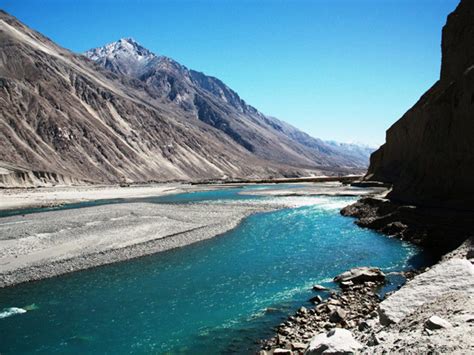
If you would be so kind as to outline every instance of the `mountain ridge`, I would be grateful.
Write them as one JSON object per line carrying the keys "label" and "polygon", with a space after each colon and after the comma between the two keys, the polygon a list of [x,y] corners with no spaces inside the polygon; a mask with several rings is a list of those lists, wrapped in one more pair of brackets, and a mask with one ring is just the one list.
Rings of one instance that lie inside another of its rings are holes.
{"label": "mountain ridge", "polygon": [[[128,43],[151,54],[148,61],[142,64],[142,68],[136,74],[131,76],[144,82],[150,91],[163,98],[163,92],[169,91],[167,98],[174,102],[176,97],[184,110],[193,110],[193,106],[197,106],[197,117],[203,121],[207,121],[205,117],[200,117],[199,113],[210,109],[213,113],[212,121],[219,120],[219,113],[212,110],[212,104],[216,104],[215,100],[210,106],[205,94],[210,94],[223,102],[217,103],[221,106],[228,104],[241,113],[255,116],[251,119],[257,122],[262,121],[281,132],[285,132],[286,136],[309,148],[315,148],[319,151],[348,154],[355,145],[337,144],[312,137],[281,120],[263,114],[240,98],[238,94],[219,79],[188,68],[168,57],[157,55],[140,45],[134,40],[120,39],[102,47],[98,47],[85,52],[86,56],[106,68],[119,73],[127,71],[125,67],[130,66],[130,58],[136,58],[135,54],[131,52],[128,59],[116,59],[115,53],[109,52],[104,56],[105,48],[119,48],[124,43]],[[354,161],[348,166],[357,167],[364,167],[365,157],[370,154],[370,149],[360,149],[358,153],[351,156]],[[240,142],[247,149],[252,151],[252,146],[244,140]],[[162,80],[164,75],[172,87],[168,89]],[[194,103],[186,99],[193,96]],[[229,121],[224,123],[226,126],[230,125]],[[227,132],[232,136],[236,132]],[[97,53],[103,53],[99,58]],[[132,63],[132,67],[138,63]],[[189,87],[190,82],[193,87]],[[205,91],[204,95],[201,91]]]}
{"label": "mountain ridge", "polygon": [[[219,80],[188,69],[173,60],[161,57],[154,66],[138,77],[112,71],[100,64],[61,47],[4,12],[0,12],[0,115],[0,161],[29,168],[33,171],[52,172],[79,180],[103,183],[126,181],[154,181],[247,178],[345,174],[364,171],[366,166],[351,155],[323,145],[324,154],[291,138],[291,133],[300,131],[262,114],[247,104],[234,92]],[[156,58],[144,51],[143,55],[153,62]]]}

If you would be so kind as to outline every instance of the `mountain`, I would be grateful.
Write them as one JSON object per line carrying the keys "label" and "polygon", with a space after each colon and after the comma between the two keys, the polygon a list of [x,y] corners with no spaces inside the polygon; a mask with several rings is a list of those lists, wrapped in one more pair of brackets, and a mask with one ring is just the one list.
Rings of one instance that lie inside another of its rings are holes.
{"label": "mountain", "polygon": [[[264,115],[245,103],[238,95],[219,80],[189,69],[169,58],[155,55],[131,39],[123,39],[104,47],[87,52],[85,56],[75,54],[59,46],[4,12],[0,12],[0,161],[3,165],[16,168],[1,171],[29,171],[46,183],[53,176],[60,176],[62,181],[82,181],[108,183],[122,181],[157,181],[280,176],[303,176],[313,174],[344,174],[364,171],[366,164],[363,158],[353,152],[313,138],[285,123]],[[14,184],[10,178],[2,178],[5,187]],[[16,185],[28,185],[20,178],[16,178]]]}
{"label": "mountain", "polygon": [[474,1],[462,0],[454,12],[450,14],[442,33],[442,58],[440,78],[401,119],[388,129],[386,136],[386,143],[371,156],[370,165],[366,179],[381,181],[393,184],[393,190],[388,196],[391,200],[420,206],[450,208],[461,210],[474,210],[474,200],[474,79]]}
{"label": "mountain", "polygon": [[285,164],[301,164],[306,167],[315,166],[321,167],[364,168],[370,152],[361,155],[342,145],[334,145],[312,137],[277,119],[264,115],[251,106],[246,104],[235,92],[218,79],[190,69],[165,56],[157,56],[131,38],[127,38],[87,51],[84,55],[107,69],[119,74],[125,74],[144,83],[150,96],[168,105],[174,104],[184,111],[192,114],[199,120],[223,132],[247,150],[262,158]]}

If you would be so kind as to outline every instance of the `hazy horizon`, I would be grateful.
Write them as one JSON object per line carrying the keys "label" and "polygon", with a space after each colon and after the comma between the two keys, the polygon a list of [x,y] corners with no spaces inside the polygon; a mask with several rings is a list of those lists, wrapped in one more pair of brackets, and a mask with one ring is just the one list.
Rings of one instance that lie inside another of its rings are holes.
{"label": "hazy horizon", "polygon": [[0,7],[63,46],[78,53],[126,37],[132,37],[138,42],[158,55],[166,55],[191,68],[219,78],[238,93],[246,102],[268,115],[281,119],[303,130],[313,136],[327,140],[361,143],[376,147],[384,142],[386,130],[439,78],[441,31],[447,16],[457,6],[458,0],[389,1],[379,2],[374,0],[354,1],[264,1],[260,2],[212,1],[83,1],[79,2],[46,0],[40,3],[32,1],[5,1]]}

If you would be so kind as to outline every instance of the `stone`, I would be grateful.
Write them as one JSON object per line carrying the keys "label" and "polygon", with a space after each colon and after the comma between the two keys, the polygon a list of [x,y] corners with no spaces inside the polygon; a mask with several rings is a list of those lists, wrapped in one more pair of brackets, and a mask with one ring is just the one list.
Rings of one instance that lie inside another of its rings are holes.
{"label": "stone", "polygon": [[300,307],[300,310],[299,308],[298,313],[302,314],[306,314],[308,313],[308,309],[307,308],[303,306],[304,307]]}
{"label": "stone", "polygon": [[296,351],[300,351],[300,352],[305,350],[307,346],[303,343],[296,342],[291,344],[292,350]]}
{"label": "stone", "polygon": [[329,318],[330,322],[335,323],[339,323],[345,320],[346,316],[347,316],[347,312],[341,308],[338,308],[331,313]]}
{"label": "stone", "polygon": [[269,307],[265,309],[265,312],[268,313],[274,313],[279,311],[279,309],[270,307]]}
{"label": "stone", "polygon": [[292,351],[288,349],[276,348],[275,350],[274,348],[273,354],[284,355],[292,355],[293,353]]}
{"label": "stone", "polygon": [[315,285],[311,288],[315,291],[325,291],[329,290],[329,289],[321,285]]}
{"label": "stone", "polygon": [[425,322],[425,328],[430,329],[428,330],[433,330],[445,328],[450,328],[452,327],[451,323],[450,323],[444,319],[435,315],[431,317]]}
{"label": "stone", "polygon": [[350,288],[350,287],[354,286],[354,283],[351,281],[342,281],[341,283],[340,281],[340,286],[344,289]]}
{"label": "stone", "polygon": [[359,268],[354,268],[339,275],[334,278],[334,281],[339,283],[351,281],[355,284],[359,284],[370,281],[385,281],[385,275],[380,269],[376,268],[362,267],[357,267]]}
{"label": "stone", "polygon": [[371,327],[369,323],[367,321],[363,320],[364,321],[359,322],[358,326],[358,330],[361,331],[366,331],[371,329]]}
{"label": "stone", "polygon": [[317,295],[317,296],[311,298],[309,301],[314,304],[318,304],[322,302],[323,300],[321,296]]}
{"label": "stone", "polygon": [[387,338],[387,334],[385,331],[381,331],[378,333],[372,333],[370,338],[369,339],[367,344],[370,346],[374,346],[382,344]]}
{"label": "stone", "polygon": [[416,276],[395,293],[379,304],[378,311],[381,324],[386,325],[399,322],[422,305],[433,301],[440,295],[449,292],[460,292],[470,294],[474,294],[474,267],[469,260],[455,258],[437,264],[427,271]]}
{"label": "stone", "polygon": [[362,345],[354,339],[351,332],[345,329],[337,328],[325,333],[321,333],[312,338],[309,345],[304,354],[306,355],[329,354],[350,354],[354,353],[362,348]]}
{"label": "stone", "polygon": [[323,328],[327,329],[325,330],[329,330],[333,329],[333,325],[331,323],[327,322],[323,324]]}

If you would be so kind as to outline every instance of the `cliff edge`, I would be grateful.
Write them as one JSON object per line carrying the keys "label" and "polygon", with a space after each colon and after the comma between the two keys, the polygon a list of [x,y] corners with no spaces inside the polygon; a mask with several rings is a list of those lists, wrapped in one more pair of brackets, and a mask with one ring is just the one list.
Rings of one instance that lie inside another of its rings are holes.
{"label": "cliff edge", "polygon": [[474,187],[473,183],[474,167],[474,1],[462,0],[454,12],[449,15],[442,33],[442,61],[440,78],[403,117],[387,130],[386,141],[371,157],[370,166],[365,179],[393,184],[393,188],[387,197],[394,202],[429,207],[458,209],[470,211],[474,210]]}

